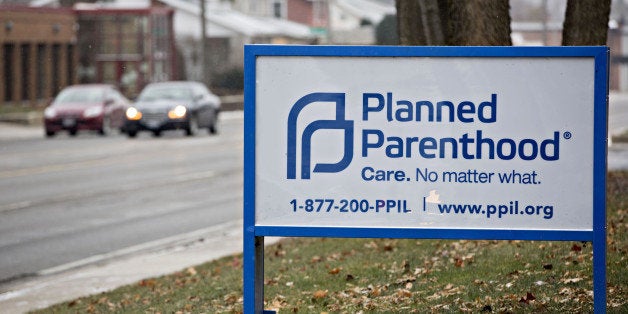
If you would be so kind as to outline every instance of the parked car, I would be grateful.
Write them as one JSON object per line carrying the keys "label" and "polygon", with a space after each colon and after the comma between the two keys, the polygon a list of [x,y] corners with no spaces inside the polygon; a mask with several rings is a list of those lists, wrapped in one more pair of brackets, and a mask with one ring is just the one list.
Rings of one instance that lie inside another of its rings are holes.
{"label": "parked car", "polygon": [[121,129],[124,125],[126,108],[130,106],[130,101],[126,98],[113,86],[104,84],[87,84],[83,85],[75,85],[64,88],[55,98],[51,104],[44,110],[44,121],[45,133],[47,137],[51,137],[60,131],[68,131],[70,135],[74,136],[79,131],[87,130],[99,132],[101,135],[105,135],[116,129]]}
{"label": "parked car", "polygon": [[143,89],[134,105],[128,108],[126,112],[126,118],[125,131],[130,138],[135,137],[139,131],[151,131],[154,136],[160,136],[163,131],[180,129],[185,130],[187,136],[191,136],[197,133],[199,129],[207,128],[210,134],[217,133],[217,122],[221,104],[219,98],[208,90],[203,83],[189,81],[174,81],[170,82],[151,83]]}

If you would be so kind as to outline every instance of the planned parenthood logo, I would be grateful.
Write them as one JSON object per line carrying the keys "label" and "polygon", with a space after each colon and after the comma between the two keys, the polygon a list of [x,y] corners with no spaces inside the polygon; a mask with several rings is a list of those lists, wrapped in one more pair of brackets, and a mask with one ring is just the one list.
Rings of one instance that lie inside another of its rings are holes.
{"label": "planned parenthood logo", "polygon": [[316,163],[312,172],[319,173],[336,173],[341,171],[348,167],[352,160],[353,156],[353,121],[345,119],[345,93],[313,93],[304,96],[295,103],[289,113],[287,124],[287,179],[296,179],[297,167],[297,121],[302,109],[311,104],[316,103],[319,105],[335,105],[335,119],[331,120],[315,120],[306,126],[300,138],[301,156],[301,179],[310,179],[311,171],[311,155],[312,151],[311,142],[313,134],[319,130],[344,130],[344,153],[341,160],[336,163]]}

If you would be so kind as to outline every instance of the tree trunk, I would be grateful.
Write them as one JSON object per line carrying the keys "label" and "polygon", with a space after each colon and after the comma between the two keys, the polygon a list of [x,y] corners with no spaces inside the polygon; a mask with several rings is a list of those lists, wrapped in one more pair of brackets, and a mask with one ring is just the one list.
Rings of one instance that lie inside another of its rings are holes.
{"label": "tree trunk", "polygon": [[[431,31],[424,26],[426,26],[422,19],[422,17],[426,14],[420,10],[425,7],[425,4],[421,4],[422,0],[397,0],[396,2],[398,30],[399,36],[399,41],[401,45],[428,45],[428,37],[425,33]],[[426,0],[426,2],[436,2],[436,0]]]}
{"label": "tree trunk", "polygon": [[509,12],[509,5],[508,0],[469,0],[465,1],[451,0],[440,0],[444,4],[440,7],[446,7],[446,35],[448,45],[465,46],[471,45],[482,46],[508,46],[512,45],[510,36],[511,30],[511,20]]}
{"label": "tree trunk", "polygon": [[510,32],[509,0],[397,0],[398,28],[401,45],[511,45]]}
{"label": "tree trunk", "polygon": [[611,0],[568,0],[563,27],[563,34],[562,45],[567,46],[585,45],[593,46],[606,45],[607,39],[608,28]]}

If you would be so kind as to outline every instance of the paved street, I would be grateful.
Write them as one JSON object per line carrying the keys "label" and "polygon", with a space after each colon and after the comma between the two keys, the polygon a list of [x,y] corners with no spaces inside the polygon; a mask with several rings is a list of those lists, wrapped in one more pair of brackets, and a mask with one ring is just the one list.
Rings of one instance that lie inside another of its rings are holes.
{"label": "paved street", "polygon": [[4,125],[0,129],[0,236],[0,282],[6,283],[14,279],[36,275],[59,266],[110,252],[240,219],[242,215],[242,112],[224,114],[219,135],[211,136],[205,132],[194,137],[185,137],[182,132],[167,133],[159,139],[144,133],[136,139],[128,139],[122,135],[103,137],[93,134],[80,134],[76,137],[60,135],[51,139],[45,139],[41,128]]}

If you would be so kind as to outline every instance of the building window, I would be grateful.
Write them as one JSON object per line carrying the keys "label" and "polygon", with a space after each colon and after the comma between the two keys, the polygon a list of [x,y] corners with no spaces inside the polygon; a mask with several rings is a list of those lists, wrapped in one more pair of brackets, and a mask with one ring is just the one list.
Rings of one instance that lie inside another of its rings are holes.
{"label": "building window", "polygon": [[75,62],[75,57],[74,52],[75,54],[74,45],[69,43],[66,47],[67,51],[66,55],[67,57],[67,63],[66,61],[67,69],[67,85],[71,85],[75,83],[75,75],[74,71],[75,65],[74,60]]}
{"label": "building window", "polygon": [[36,59],[37,63],[36,68],[36,98],[41,100],[44,96],[45,85],[46,75],[45,71],[46,57],[46,46],[43,44],[37,44],[37,55]]}
{"label": "building window", "polygon": [[4,71],[4,81],[5,101],[11,101],[13,98],[13,83],[14,78],[13,76],[14,66],[13,62],[14,50],[14,44],[5,44],[3,47]]}
{"label": "building window", "polygon": [[287,15],[287,7],[285,1],[286,0],[274,0],[272,3],[272,11],[273,17],[278,18],[285,18]]}
{"label": "building window", "polygon": [[30,84],[30,76],[29,65],[31,56],[30,55],[30,44],[22,44],[20,48],[21,66],[21,100],[29,100]]}
{"label": "building window", "polygon": [[274,2],[273,5],[273,16],[276,18],[280,18],[282,17],[281,10],[282,9],[281,4],[280,2]]}
{"label": "building window", "polygon": [[56,96],[60,89],[60,83],[59,76],[60,72],[59,69],[60,49],[60,45],[55,43],[52,47],[52,77],[51,75],[52,81],[52,92],[53,96]]}

